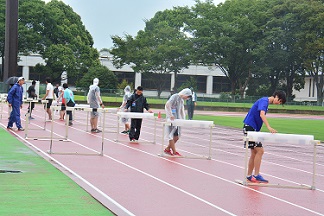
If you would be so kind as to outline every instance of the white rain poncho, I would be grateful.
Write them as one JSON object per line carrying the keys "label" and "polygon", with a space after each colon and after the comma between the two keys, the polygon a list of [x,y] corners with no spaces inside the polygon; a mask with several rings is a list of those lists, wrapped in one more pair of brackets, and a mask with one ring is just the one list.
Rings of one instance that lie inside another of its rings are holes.
{"label": "white rain poncho", "polygon": [[[188,88],[186,88],[184,89],[178,93],[172,95],[166,103],[165,107],[166,117],[169,120],[173,115],[174,119],[185,119],[184,101],[181,96],[191,96],[192,94],[191,90]],[[171,126],[167,128],[169,129],[164,130],[168,133],[166,134],[169,140],[172,140],[175,132],[177,132],[178,136],[180,136],[180,128],[178,127]]]}
{"label": "white rain poncho", "polygon": [[[126,86],[124,89],[123,103],[122,104],[120,107],[121,109],[125,109],[126,104],[129,97],[132,95],[130,86]],[[121,122],[125,124],[130,120],[127,118],[121,118]],[[128,111],[127,109],[126,113]]]}
{"label": "white rain poncho", "polygon": [[100,97],[100,88],[98,87],[99,81],[98,77],[93,80],[93,85],[90,85],[89,87],[89,91],[87,97],[87,101],[91,108],[99,108],[100,104],[100,102],[97,97]]}

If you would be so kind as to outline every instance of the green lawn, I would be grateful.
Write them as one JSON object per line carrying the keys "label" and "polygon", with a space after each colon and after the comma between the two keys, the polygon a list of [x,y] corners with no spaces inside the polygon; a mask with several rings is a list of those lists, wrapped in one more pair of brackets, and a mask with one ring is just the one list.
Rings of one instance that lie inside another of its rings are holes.
{"label": "green lawn", "polygon": [[19,170],[23,173],[0,173],[0,216],[44,216],[69,216],[73,215],[82,216],[93,216],[114,215],[91,196],[68,177],[44,159],[31,150],[5,130],[0,127],[0,170]]}
{"label": "green lawn", "polygon": [[[280,133],[299,134],[310,135],[314,135],[315,139],[318,140],[324,141],[324,135],[323,131],[324,125],[324,120],[310,120],[300,119],[278,118],[268,118],[269,124]],[[215,125],[226,126],[236,128],[243,128],[243,121],[244,117],[222,116],[213,116],[195,115],[194,118],[196,120],[205,120],[214,121]],[[261,131],[268,132],[266,126],[263,126]]]}

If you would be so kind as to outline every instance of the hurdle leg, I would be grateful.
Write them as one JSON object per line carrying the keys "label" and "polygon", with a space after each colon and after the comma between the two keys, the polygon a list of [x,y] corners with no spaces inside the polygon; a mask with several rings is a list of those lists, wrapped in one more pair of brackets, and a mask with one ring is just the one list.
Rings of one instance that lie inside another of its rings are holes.
{"label": "hurdle leg", "polygon": [[211,160],[211,152],[212,138],[212,127],[210,127],[210,135],[209,148],[209,154],[207,159]]}
{"label": "hurdle leg", "polygon": [[245,149],[246,147],[245,156],[245,161],[244,172],[243,185],[247,185],[246,176],[247,176],[248,166],[248,146],[249,140],[246,136],[245,138]]}
{"label": "hurdle leg", "polygon": [[118,142],[119,131],[120,123],[120,118],[118,115],[117,119],[118,117],[117,122],[117,129],[116,142]]}
{"label": "hurdle leg", "polygon": [[165,124],[163,124],[162,129],[162,140],[161,151],[161,155],[163,155],[164,151],[164,143],[165,129]]}
{"label": "hurdle leg", "polygon": [[28,115],[26,115],[25,128],[25,137],[26,139],[28,135],[28,131],[29,119]]}
{"label": "hurdle leg", "polygon": [[103,156],[104,141],[105,127],[105,118],[106,112],[104,112],[103,115],[103,123],[102,138],[102,142],[101,151],[100,155]]}
{"label": "hurdle leg", "polygon": [[157,121],[155,117],[154,120],[154,139],[153,143],[156,144],[156,121]]}
{"label": "hurdle leg", "polygon": [[49,154],[52,154],[52,150],[53,140],[53,126],[54,124],[53,119],[52,117],[51,124],[51,134],[50,143],[50,147]]}
{"label": "hurdle leg", "polygon": [[314,190],[316,189],[315,185],[316,169],[316,161],[317,147],[318,141],[312,141],[313,145],[314,145],[313,160],[313,171],[312,180],[312,184],[311,189]]}

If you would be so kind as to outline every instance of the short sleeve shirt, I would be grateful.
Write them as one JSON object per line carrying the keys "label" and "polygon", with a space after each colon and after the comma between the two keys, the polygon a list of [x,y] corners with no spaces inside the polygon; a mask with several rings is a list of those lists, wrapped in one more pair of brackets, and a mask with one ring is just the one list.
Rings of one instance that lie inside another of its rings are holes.
{"label": "short sleeve shirt", "polygon": [[46,98],[47,99],[53,99],[53,91],[54,89],[52,84],[50,83],[48,83],[46,88],[46,92],[48,89],[49,92]]}

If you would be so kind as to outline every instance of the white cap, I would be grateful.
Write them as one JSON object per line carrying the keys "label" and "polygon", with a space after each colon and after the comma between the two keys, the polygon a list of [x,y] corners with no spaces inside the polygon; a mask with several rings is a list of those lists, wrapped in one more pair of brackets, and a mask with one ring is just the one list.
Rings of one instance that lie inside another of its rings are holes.
{"label": "white cap", "polygon": [[98,78],[94,78],[93,81],[93,85],[98,85],[99,83],[99,79]]}
{"label": "white cap", "polygon": [[21,80],[25,80],[24,77],[19,77],[17,82],[19,82]]}

